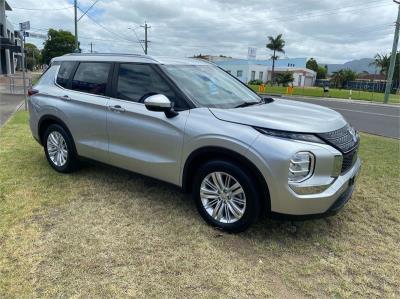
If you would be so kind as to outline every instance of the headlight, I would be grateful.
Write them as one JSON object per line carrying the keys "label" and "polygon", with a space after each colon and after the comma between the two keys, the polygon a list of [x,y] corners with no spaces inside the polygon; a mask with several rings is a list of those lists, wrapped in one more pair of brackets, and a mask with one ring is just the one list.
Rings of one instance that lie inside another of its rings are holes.
{"label": "headlight", "polygon": [[283,131],[270,129],[261,128],[255,127],[256,130],[263,134],[281,138],[297,140],[311,142],[316,143],[320,143],[324,144],[325,143],[323,140],[312,134],[304,133],[299,133]]}
{"label": "headlight", "polygon": [[315,158],[313,154],[309,152],[299,152],[294,154],[290,160],[288,176],[288,182],[301,182],[307,179],[311,176],[314,169]]}

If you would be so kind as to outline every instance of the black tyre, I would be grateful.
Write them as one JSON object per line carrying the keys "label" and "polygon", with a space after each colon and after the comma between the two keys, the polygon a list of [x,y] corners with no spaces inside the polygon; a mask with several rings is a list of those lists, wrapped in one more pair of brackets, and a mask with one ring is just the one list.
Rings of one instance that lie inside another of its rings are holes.
{"label": "black tyre", "polygon": [[59,172],[64,173],[68,173],[76,170],[78,163],[76,152],[73,140],[69,133],[61,126],[57,124],[51,124],[46,130],[44,134],[44,149],[46,157],[48,161],[52,168]]}
{"label": "black tyre", "polygon": [[256,221],[259,214],[260,205],[257,190],[254,182],[250,177],[248,173],[234,163],[228,161],[218,160],[214,160],[206,163],[198,169],[193,182],[193,196],[198,210],[200,214],[206,222],[213,226],[229,232],[240,232],[246,230]]}

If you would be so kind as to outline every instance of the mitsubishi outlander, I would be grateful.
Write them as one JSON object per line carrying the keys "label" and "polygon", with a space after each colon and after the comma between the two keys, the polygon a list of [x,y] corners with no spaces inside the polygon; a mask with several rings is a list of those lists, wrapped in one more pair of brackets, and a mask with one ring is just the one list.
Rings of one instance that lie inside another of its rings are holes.
{"label": "mitsubishi outlander", "polygon": [[211,225],[230,232],[238,232],[247,229],[260,215],[283,216],[294,219],[321,217],[334,214],[344,206],[353,193],[355,180],[361,165],[358,155],[359,135],[338,112],[320,106],[282,99],[262,98],[237,79],[211,63],[199,60],[122,54],[69,54],[54,59],[39,81],[29,92],[30,127],[34,138],[42,145],[49,164],[58,172],[67,173],[76,170],[80,157],[92,159],[180,186],[184,191],[192,192],[199,214]]}

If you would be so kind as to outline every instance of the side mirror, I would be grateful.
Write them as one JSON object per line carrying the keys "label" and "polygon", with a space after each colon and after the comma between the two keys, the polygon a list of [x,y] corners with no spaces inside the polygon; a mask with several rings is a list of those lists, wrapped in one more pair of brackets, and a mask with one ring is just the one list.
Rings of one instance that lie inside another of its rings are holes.
{"label": "side mirror", "polygon": [[179,113],[175,111],[173,107],[174,105],[165,95],[161,94],[156,94],[146,98],[144,101],[145,107],[150,111],[164,112],[167,117],[171,118],[175,116]]}

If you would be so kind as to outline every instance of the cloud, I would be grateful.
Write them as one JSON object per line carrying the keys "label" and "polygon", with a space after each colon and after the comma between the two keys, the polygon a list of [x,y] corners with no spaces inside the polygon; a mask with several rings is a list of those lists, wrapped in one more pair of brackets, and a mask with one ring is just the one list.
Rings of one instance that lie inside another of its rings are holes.
{"label": "cloud", "polygon": [[[396,17],[396,5],[387,0],[350,1],[340,0],[335,1],[321,0],[290,1],[240,0],[233,1],[213,0],[139,0],[135,1],[127,0],[110,1],[100,0],[89,13],[79,23],[79,35],[82,49],[87,52],[90,48],[89,43],[93,41],[95,50],[101,52],[119,52],[138,53],[143,52],[137,39],[144,39],[142,24],[146,21],[151,27],[149,31],[149,53],[154,55],[187,56],[200,53],[217,55],[222,54],[235,57],[245,57],[249,46],[258,47],[258,57],[263,59],[271,55],[265,48],[267,36],[282,33],[286,43],[285,51],[288,57],[314,57],[325,63],[343,62],[352,59],[373,56],[376,52],[390,53],[394,29],[393,23]],[[73,9],[51,10],[52,9],[72,6],[72,0],[55,1],[51,0],[9,0],[10,5],[17,8],[7,14],[9,19],[14,24],[30,19],[33,31],[44,33],[49,28],[63,29],[73,31]],[[92,4],[92,0],[78,1],[80,7],[84,10]],[[41,46],[42,41],[30,39],[29,41]],[[42,9],[40,10],[23,10],[18,8]],[[127,28],[135,28],[135,32]]]}

